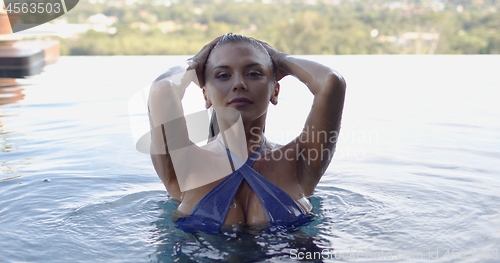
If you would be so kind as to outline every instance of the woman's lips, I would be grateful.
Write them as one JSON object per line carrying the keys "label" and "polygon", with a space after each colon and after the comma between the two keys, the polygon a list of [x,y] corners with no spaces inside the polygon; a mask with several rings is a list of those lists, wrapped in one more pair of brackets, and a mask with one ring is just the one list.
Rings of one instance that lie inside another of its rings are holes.
{"label": "woman's lips", "polygon": [[228,105],[229,105],[233,106],[238,107],[244,106],[255,103],[253,101],[247,98],[243,97],[238,97],[240,98],[235,98],[230,101],[229,101]]}

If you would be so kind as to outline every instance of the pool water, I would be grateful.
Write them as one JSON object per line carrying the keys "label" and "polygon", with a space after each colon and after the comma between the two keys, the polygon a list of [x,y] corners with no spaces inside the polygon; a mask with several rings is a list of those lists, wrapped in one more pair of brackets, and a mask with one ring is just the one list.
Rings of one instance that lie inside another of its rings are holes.
{"label": "pool water", "polygon": [[[187,234],[175,228],[170,217],[178,204],[169,198],[155,172],[148,156],[134,149],[138,126],[146,125],[144,113],[129,111],[130,98],[162,72],[187,58],[180,56],[158,57],[63,57],[40,75],[18,81],[20,86],[0,90],[0,204],[0,262],[292,262],[303,258],[311,261],[418,262],[499,262],[500,243],[500,100],[499,56],[313,56],[307,57],[334,67],[346,77],[348,86],[341,132],[335,157],[312,197],[314,221],[298,230],[270,233],[213,236]],[[290,77],[282,81],[278,107],[270,106],[266,131],[269,140],[284,143],[299,134],[313,99],[304,86]],[[199,90],[191,90],[201,100]]]}

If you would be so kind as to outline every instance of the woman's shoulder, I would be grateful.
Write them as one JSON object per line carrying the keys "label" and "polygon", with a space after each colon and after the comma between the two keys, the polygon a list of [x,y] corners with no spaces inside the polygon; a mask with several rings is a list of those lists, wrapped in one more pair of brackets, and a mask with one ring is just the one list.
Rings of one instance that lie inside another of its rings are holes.
{"label": "woman's shoulder", "polygon": [[277,175],[281,178],[290,177],[296,177],[299,172],[300,164],[297,158],[298,148],[298,144],[294,141],[289,142],[285,144],[276,143],[271,141],[267,140],[266,145],[256,162],[255,168],[261,170],[264,174],[266,170],[271,171],[271,174]]}
{"label": "woman's shoulder", "polygon": [[298,152],[300,152],[300,148],[299,137],[297,137],[287,143],[283,144],[278,143],[267,140],[266,141],[267,146],[266,149],[263,154],[266,155],[276,155],[280,156],[280,155],[287,159],[289,161],[297,161],[294,157],[293,159],[291,155],[292,153],[295,157]]}
{"label": "woman's shoulder", "polygon": [[[272,143],[268,143],[268,150],[263,152],[262,161],[257,163],[257,168],[271,180],[280,187],[284,189],[290,189],[286,192],[293,196],[294,193],[306,194],[306,196],[310,195],[309,191],[306,193],[298,188],[304,187],[308,189],[312,187],[308,180],[302,180],[315,174],[315,170],[311,169],[307,162],[311,157],[311,152],[301,147],[299,136],[285,144]],[[296,199],[301,198],[296,196]]]}

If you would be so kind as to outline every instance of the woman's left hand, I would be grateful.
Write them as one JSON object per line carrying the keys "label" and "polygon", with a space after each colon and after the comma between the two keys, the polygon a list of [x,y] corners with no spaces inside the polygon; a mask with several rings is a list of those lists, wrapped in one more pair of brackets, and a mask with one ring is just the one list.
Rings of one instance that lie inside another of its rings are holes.
{"label": "woman's left hand", "polygon": [[288,56],[286,53],[279,51],[270,45],[266,42],[256,39],[254,40],[258,41],[265,48],[271,57],[273,63],[276,70],[276,80],[278,81],[282,79],[284,77],[290,74],[289,72],[286,72],[284,65],[284,61],[286,56]]}

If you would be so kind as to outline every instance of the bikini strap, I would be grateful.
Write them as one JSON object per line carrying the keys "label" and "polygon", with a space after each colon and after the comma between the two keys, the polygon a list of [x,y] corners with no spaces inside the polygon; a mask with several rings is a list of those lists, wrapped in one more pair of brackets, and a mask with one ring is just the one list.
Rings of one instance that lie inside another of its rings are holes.
{"label": "bikini strap", "polygon": [[250,166],[251,167],[254,163],[257,160],[261,157],[261,153],[266,143],[266,139],[264,136],[264,139],[262,143],[257,150],[253,152],[251,156],[244,162],[238,158],[235,154],[231,153],[229,149],[227,149],[224,145],[218,138],[216,139],[221,148],[226,151],[226,153],[230,162],[232,162],[235,166],[236,167],[240,167],[244,164],[246,164]]}
{"label": "bikini strap", "polygon": [[251,156],[247,159],[246,164],[251,167],[252,167],[255,161],[259,159],[260,159],[262,150],[264,147],[266,143],[266,139],[265,136],[262,143],[257,150],[253,152]]}

